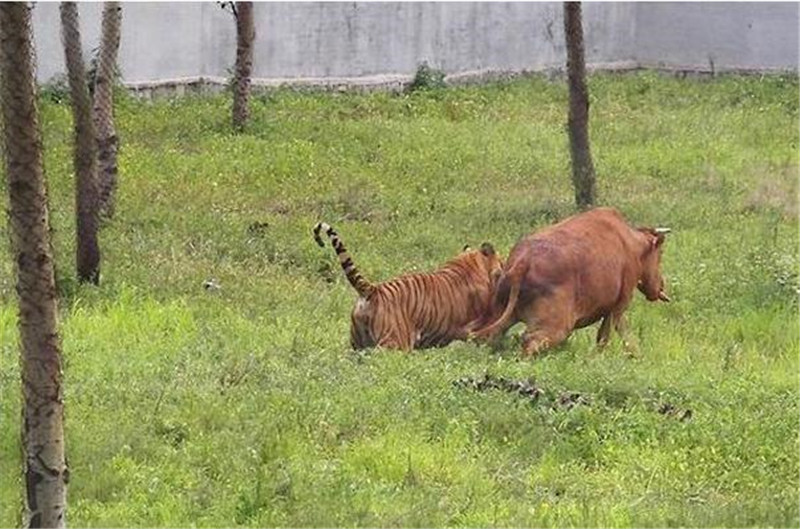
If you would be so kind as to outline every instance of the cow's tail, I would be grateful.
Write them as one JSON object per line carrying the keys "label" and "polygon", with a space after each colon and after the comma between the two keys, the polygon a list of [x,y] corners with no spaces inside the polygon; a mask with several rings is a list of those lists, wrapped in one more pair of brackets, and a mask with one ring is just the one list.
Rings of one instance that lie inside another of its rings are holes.
{"label": "cow's tail", "polygon": [[490,339],[507,328],[511,322],[517,305],[521,288],[522,280],[527,270],[527,266],[518,266],[507,271],[499,281],[494,300],[499,301],[501,293],[501,286],[504,282],[509,288],[508,299],[504,310],[498,319],[490,323],[485,326],[470,333],[469,338],[476,339]]}
{"label": "cow's tail", "polygon": [[349,282],[361,297],[367,298],[374,290],[375,286],[362,276],[350,257],[341,240],[335,230],[329,224],[322,222],[318,222],[313,230],[314,239],[320,247],[324,247],[324,242],[319,234],[323,232],[329,237],[332,247],[336,253],[343,270]]}

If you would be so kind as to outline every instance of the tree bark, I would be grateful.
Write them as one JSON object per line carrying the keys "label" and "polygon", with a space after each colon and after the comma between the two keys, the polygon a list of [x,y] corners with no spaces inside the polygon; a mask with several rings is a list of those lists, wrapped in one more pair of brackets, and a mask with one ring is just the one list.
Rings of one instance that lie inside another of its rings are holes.
{"label": "tree bark", "polygon": [[235,2],[232,7],[236,21],[237,33],[237,51],[233,89],[233,126],[235,130],[240,131],[244,128],[249,117],[249,102],[255,33],[252,2]]}
{"label": "tree bark", "polygon": [[25,524],[30,527],[64,527],[68,470],[66,465],[63,426],[63,397],[60,343],[57,331],[56,295],[53,264],[49,238],[49,226],[40,134],[35,96],[33,56],[29,3],[0,3],[0,97],[2,104],[6,169],[12,249],[16,262],[23,399],[23,418],[22,437],[25,483],[27,489]]}
{"label": "tree bark", "polygon": [[76,2],[62,2],[60,8],[62,31],[74,122],[74,164],[76,175],[77,242],[76,249],[76,257],[78,278],[80,282],[99,283],[100,265],[100,254],[97,236],[98,219],[97,210],[97,159],[96,140],[92,115],[92,110],[82,52],[77,7]]}
{"label": "tree bark", "polygon": [[579,209],[587,209],[596,203],[595,174],[591,155],[588,129],[589,103],[586,79],[582,22],[580,2],[564,2],[564,22],[567,53],[567,63],[569,90],[569,102],[568,125],[572,166],[572,176],[575,193],[576,203]]}
{"label": "tree bark", "polygon": [[114,194],[116,189],[118,172],[117,161],[118,142],[113,117],[113,92],[117,55],[120,41],[121,9],[120,2],[105,2],[103,12],[100,49],[98,55],[95,80],[93,114],[95,129],[97,136],[98,167],[97,180],[98,202],[98,214],[107,218],[113,217],[115,207]]}

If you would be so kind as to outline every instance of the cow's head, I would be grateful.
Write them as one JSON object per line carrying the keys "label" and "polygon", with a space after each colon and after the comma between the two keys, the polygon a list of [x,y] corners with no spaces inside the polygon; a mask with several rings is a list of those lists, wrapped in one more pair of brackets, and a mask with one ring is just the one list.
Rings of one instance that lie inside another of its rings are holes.
{"label": "cow's head", "polygon": [[670,231],[668,228],[639,228],[639,232],[643,234],[646,240],[646,247],[643,255],[641,259],[642,268],[641,273],[637,287],[645,296],[648,300],[653,301],[659,300],[669,302],[670,299],[665,292],[665,283],[660,271],[661,253],[666,234]]}

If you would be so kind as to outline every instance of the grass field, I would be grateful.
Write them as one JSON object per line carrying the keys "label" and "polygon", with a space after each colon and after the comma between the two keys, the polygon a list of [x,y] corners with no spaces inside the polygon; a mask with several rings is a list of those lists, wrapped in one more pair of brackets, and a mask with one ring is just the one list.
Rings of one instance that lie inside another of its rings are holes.
{"label": "grass field", "polygon": [[[628,315],[640,355],[628,358],[616,337],[602,353],[593,349],[594,328],[576,332],[564,346],[535,360],[519,360],[515,327],[499,350],[465,343],[410,354],[377,350],[354,354],[348,346],[349,312],[356,298],[329,249],[315,246],[310,229],[320,219],[335,225],[366,276],[379,281],[406,271],[432,269],[464,246],[490,240],[504,255],[519,237],[573,213],[565,122],[566,86],[537,77],[481,86],[417,92],[409,95],[275,92],[254,99],[252,124],[243,136],[229,133],[229,99],[220,95],[149,103],[124,98],[116,111],[122,145],[118,216],[102,229],[102,287],[78,286],[74,280],[74,234],[70,107],[43,98],[41,111],[58,277],[65,370],[67,447],[70,471],[68,523],[73,526],[796,526],[800,523],[800,403],[798,341],[798,78],[794,77],[683,79],[645,73],[591,77],[591,135],[601,203],[619,208],[635,223],[670,226],[662,267],[673,303],[650,304],[638,293]],[[19,439],[20,391],[13,272],[4,217],[0,253],[0,526],[19,525],[22,500]],[[533,381],[544,392],[536,401],[502,389],[477,390],[456,381],[486,377]],[[206,292],[202,283],[212,277],[221,288]]]}

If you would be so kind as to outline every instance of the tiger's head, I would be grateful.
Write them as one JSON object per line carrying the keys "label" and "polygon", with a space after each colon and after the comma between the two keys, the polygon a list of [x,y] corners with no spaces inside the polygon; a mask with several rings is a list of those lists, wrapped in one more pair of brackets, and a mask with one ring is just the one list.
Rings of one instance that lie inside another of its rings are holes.
{"label": "tiger's head", "polygon": [[490,278],[492,285],[496,283],[502,272],[503,262],[495,250],[492,244],[484,242],[478,250],[472,250],[469,245],[465,245],[459,257],[467,259],[476,267],[483,272]]}

